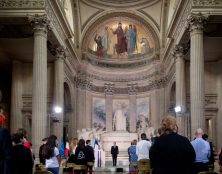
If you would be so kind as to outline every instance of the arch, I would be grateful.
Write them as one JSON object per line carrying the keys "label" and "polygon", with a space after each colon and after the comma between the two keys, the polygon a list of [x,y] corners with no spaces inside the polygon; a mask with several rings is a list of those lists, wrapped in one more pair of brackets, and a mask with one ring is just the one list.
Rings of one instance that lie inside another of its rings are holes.
{"label": "arch", "polygon": [[148,30],[149,30],[153,38],[155,46],[155,51],[159,51],[160,46],[159,35],[159,31],[158,26],[155,25],[153,21],[146,16],[144,16],[141,14],[137,12],[128,10],[129,11],[117,11],[116,9],[116,11],[102,12],[95,17],[95,18],[88,22],[88,23],[85,27],[82,32],[81,44],[81,48],[82,52],[86,52],[90,36],[92,32],[99,24],[104,22],[109,19],[111,19],[117,17],[123,17],[130,18],[140,23]]}

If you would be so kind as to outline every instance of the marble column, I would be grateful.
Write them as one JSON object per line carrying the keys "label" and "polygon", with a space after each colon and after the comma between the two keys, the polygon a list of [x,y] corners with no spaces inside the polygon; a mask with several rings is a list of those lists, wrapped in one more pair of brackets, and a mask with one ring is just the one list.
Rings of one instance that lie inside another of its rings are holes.
{"label": "marble column", "polygon": [[54,102],[53,100],[54,105],[52,109],[57,106],[62,108],[62,112],[60,113],[55,113],[55,111],[52,111],[52,117],[54,117],[59,121],[53,121],[53,118],[52,121],[52,134],[56,135],[60,143],[60,141],[63,135],[63,129],[64,111],[64,61],[65,57],[66,57],[64,48],[63,47],[59,47],[55,49],[56,53],[56,59],[54,63]]}
{"label": "marble column", "polygon": [[173,51],[173,57],[175,58],[176,64],[175,62],[176,70],[176,106],[180,106],[181,108],[181,112],[177,113],[176,114],[177,124],[179,129],[179,133],[183,135],[185,134],[185,120],[186,113],[185,115],[186,109],[186,97],[185,78],[185,62],[184,58],[186,51],[187,53],[187,48],[184,46],[180,45],[176,45]]}
{"label": "marble column", "polygon": [[112,102],[114,90],[114,84],[105,84],[105,97],[106,95],[105,102],[106,118],[106,131],[109,132],[113,131],[113,102]]}
{"label": "marble column", "polygon": [[39,148],[42,143],[41,140],[47,136],[47,33],[50,28],[49,25],[49,21],[46,16],[47,15],[36,15],[34,16],[29,16],[29,20],[34,30],[34,41],[33,64],[33,68],[32,101],[32,124],[31,141],[33,145],[33,151],[37,156],[38,152]]}
{"label": "marble column", "polygon": [[135,133],[136,131],[136,125],[137,119],[136,121],[137,111],[137,105],[136,101],[137,89],[137,84],[128,84],[128,90],[130,105],[130,112],[129,127],[129,132]]}
{"label": "marble column", "polygon": [[206,17],[205,17],[199,13],[200,14],[191,14],[188,19],[189,28],[190,32],[190,42],[191,46],[190,53],[190,95],[191,123],[191,135],[193,135],[194,134],[196,129],[199,128],[205,129],[205,111],[204,113],[205,107],[204,105],[205,101],[204,80],[204,60],[203,39],[203,25],[206,20]]}
{"label": "marble column", "polygon": [[23,128],[24,126],[22,120],[23,122],[23,118],[21,110],[22,110],[22,95],[23,91],[22,80],[22,63],[18,61],[13,61],[12,68],[12,78],[11,101],[11,119],[10,121],[11,133],[15,133],[19,128]]}

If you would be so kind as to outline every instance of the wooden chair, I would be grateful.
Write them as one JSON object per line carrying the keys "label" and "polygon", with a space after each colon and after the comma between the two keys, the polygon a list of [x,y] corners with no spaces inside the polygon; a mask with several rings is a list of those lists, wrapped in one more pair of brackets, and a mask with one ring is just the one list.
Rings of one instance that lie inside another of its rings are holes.
{"label": "wooden chair", "polygon": [[71,172],[75,173],[75,171],[81,171],[79,172],[86,171],[87,170],[87,166],[85,165],[78,165],[74,163],[66,163],[64,164],[63,165],[63,173],[67,173]]}
{"label": "wooden chair", "polygon": [[45,171],[45,164],[44,166],[41,162],[40,164],[36,164],[35,166],[35,170],[38,171]]}
{"label": "wooden chair", "polygon": [[139,160],[138,163],[138,172],[141,173],[146,174],[150,174],[151,172],[150,160],[146,159],[147,160]]}
{"label": "wooden chair", "polygon": [[[136,167],[138,167],[138,163],[136,162],[130,162],[129,167],[129,168],[132,167],[138,168]],[[137,169],[135,170],[131,170],[128,172],[133,173],[137,173],[139,171]]]}

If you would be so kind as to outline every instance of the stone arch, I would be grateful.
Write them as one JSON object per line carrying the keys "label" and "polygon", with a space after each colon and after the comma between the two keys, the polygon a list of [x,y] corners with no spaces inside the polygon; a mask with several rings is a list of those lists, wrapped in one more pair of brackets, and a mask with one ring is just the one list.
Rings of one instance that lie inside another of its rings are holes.
{"label": "stone arch", "polygon": [[160,45],[159,34],[159,29],[157,25],[150,19],[147,17],[143,16],[139,13],[135,13],[135,11],[131,12],[131,11],[124,12],[116,11],[111,11],[107,12],[107,11],[101,13],[90,21],[88,23],[84,28],[82,32],[81,45],[82,52],[86,52],[91,32],[101,23],[102,23],[107,20],[116,17],[127,17],[135,20],[139,22],[145,27],[149,30],[153,38],[155,45],[155,51],[158,52],[159,52]]}

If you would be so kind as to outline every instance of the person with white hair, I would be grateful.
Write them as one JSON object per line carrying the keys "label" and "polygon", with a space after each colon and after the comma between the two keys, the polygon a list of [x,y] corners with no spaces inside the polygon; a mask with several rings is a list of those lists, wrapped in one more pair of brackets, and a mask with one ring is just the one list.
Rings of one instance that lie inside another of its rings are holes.
{"label": "person with white hair", "polygon": [[196,157],[194,162],[194,166],[193,171],[194,169],[194,174],[197,174],[202,171],[209,171],[208,165],[209,161],[210,153],[211,155],[209,143],[206,142],[202,137],[202,136],[204,133],[202,129],[200,128],[198,128],[195,133],[195,137],[196,137],[191,143],[195,151]]}

